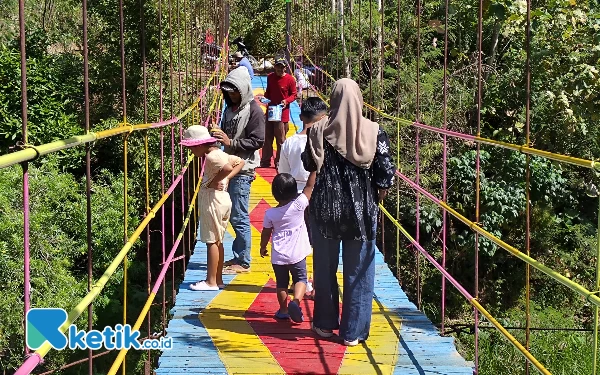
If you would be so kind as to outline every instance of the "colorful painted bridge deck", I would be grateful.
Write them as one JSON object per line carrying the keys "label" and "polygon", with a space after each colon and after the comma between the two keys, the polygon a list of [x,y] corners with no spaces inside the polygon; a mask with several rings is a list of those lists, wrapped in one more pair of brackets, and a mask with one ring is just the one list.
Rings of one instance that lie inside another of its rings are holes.
{"label": "colorful painted bridge deck", "polygon": [[[250,206],[252,229],[252,259],[251,272],[234,276],[225,275],[226,288],[217,292],[201,292],[189,290],[189,285],[204,278],[206,274],[206,246],[201,243],[197,244],[179,291],[166,334],[173,338],[173,349],[163,352],[156,373],[174,375],[205,374],[379,374],[425,375],[433,374],[472,375],[472,365],[459,356],[452,337],[442,337],[428,319],[408,299],[378,251],[376,258],[376,282],[370,338],[363,344],[353,347],[345,347],[339,340],[319,338],[310,328],[312,317],[312,301],[304,300],[305,321],[301,324],[277,321],[273,317],[278,307],[275,291],[274,277],[269,258],[262,258],[259,254],[260,233],[264,211],[277,204],[270,193],[270,185],[276,170],[260,168],[251,188]],[[297,126],[291,126],[290,135],[301,128],[298,105],[294,103],[292,109],[292,122]],[[262,94],[266,77],[255,77],[253,84],[255,94]],[[225,239],[226,259],[231,258],[232,228]],[[340,256],[339,280],[341,285],[342,260]],[[309,278],[312,270],[312,258],[309,258]]]}

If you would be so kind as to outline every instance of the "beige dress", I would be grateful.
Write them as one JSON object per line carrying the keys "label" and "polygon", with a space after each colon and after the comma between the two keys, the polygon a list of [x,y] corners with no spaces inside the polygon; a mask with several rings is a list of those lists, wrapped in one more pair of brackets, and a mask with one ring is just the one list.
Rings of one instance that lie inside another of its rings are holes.
{"label": "beige dress", "polygon": [[238,165],[241,161],[239,157],[227,154],[221,150],[213,150],[207,154],[204,169],[204,173],[201,188],[199,193],[200,221],[200,241],[204,243],[220,243],[223,241],[226,229],[229,222],[232,204],[228,191],[220,191],[208,187],[217,174],[227,163],[234,167]]}

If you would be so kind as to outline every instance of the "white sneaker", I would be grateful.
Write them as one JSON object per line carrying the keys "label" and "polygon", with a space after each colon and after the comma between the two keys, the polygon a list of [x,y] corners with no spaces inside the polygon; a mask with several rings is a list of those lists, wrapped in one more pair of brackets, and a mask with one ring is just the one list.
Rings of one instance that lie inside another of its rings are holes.
{"label": "white sneaker", "polygon": [[217,286],[211,286],[206,283],[206,281],[200,281],[198,282],[190,285],[190,289],[197,291],[219,291],[219,287]]}
{"label": "white sneaker", "polygon": [[344,345],[347,346],[357,346],[359,344],[359,340],[357,338],[356,340],[350,341],[344,340]]}
{"label": "white sneaker", "polygon": [[311,282],[307,282],[306,287],[306,293],[310,293],[314,290],[313,287],[312,283]]}

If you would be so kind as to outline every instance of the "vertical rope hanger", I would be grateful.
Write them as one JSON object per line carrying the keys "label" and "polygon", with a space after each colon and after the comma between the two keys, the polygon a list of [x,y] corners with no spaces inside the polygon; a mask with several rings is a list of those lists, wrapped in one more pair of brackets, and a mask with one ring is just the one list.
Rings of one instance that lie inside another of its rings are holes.
{"label": "vertical rope hanger", "polygon": [[[88,142],[86,145],[86,154],[85,158],[86,168],[86,228],[87,250],[87,266],[88,280],[87,291],[90,292],[93,284],[93,270],[92,259],[93,255],[92,244],[91,183],[91,146]],[[84,89],[84,130],[87,135],[90,129],[90,111],[89,88],[89,75],[87,17],[87,0],[82,0],[82,11],[83,33],[82,37],[83,53]],[[87,309],[88,315],[88,332],[93,329],[93,304],[89,304]],[[88,375],[93,375],[93,349],[88,349]]]}
{"label": "vertical rope hanger", "polygon": [[[121,64],[122,88],[123,126],[126,126],[127,122],[126,99],[126,79],[125,56],[124,27],[123,0],[119,0],[119,16],[120,30]],[[124,161],[124,187],[123,191],[124,211],[123,231],[124,235],[124,244],[126,244],[128,240],[128,174],[127,169],[128,163],[127,158],[128,134],[125,134],[124,139],[123,153]],[[128,256],[125,256],[123,262],[123,268],[124,272],[123,281],[123,324],[126,324],[127,320],[127,287],[128,281],[127,277],[128,261]],[[126,365],[123,361],[122,368],[123,375],[126,375]]]}
{"label": "vertical rope hanger", "polygon": [[[373,51],[373,23],[372,14],[373,0],[369,0],[369,78],[368,76],[369,82],[369,103],[373,103],[373,56],[372,49]],[[373,111],[369,111],[369,118],[373,121]]]}
{"label": "vertical rope hanger", "polygon": [[381,60],[378,69],[379,69],[380,91],[380,108],[385,111],[384,99],[384,85],[383,87],[384,79],[384,75],[385,57],[384,53],[385,31],[384,25],[385,15],[384,10],[385,4],[385,0],[379,0],[381,5],[380,12],[381,21],[380,26],[381,27],[380,32],[380,39],[381,43],[379,43],[380,52],[380,56]]}
{"label": "vertical rope hanger", "polygon": [[[195,98],[197,94],[195,86],[195,65],[194,52],[195,22],[192,18],[193,12],[191,3],[188,16],[186,13],[186,17],[190,16],[190,22],[189,29],[190,29],[189,60],[186,64],[186,88],[187,86],[187,79],[188,75],[187,70],[188,64],[190,64],[191,74],[190,84],[191,86],[191,98]],[[193,180],[195,176],[196,158],[194,158],[190,171],[187,178],[187,197],[186,201],[188,205],[191,204],[191,198],[190,193],[191,189],[190,185],[191,179]],[[195,215],[191,216],[192,227],[186,229],[187,235],[187,246],[188,252],[191,256],[191,245],[192,247],[191,236],[192,228],[195,228]],[[191,114],[186,120],[188,127],[195,124],[195,115],[197,111],[197,107],[192,110]],[[196,186],[194,182],[192,186]],[[191,125],[190,122],[190,118],[191,116]],[[185,273],[185,266],[184,271]]]}
{"label": "vertical rope hanger", "polygon": [[[333,16],[336,27],[335,26],[336,33],[335,40],[337,40],[337,36],[340,35],[340,30],[339,25],[340,27],[339,18],[339,9],[340,5],[339,4],[344,0],[336,0],[336,6],[334,10]],[[336,75],[336,79],[339,79],[339,48],[339,44],[336,43],[335,63]]]}
{"label": "vertical rope hanger", "polygon": [[[416,121],[420,123],[420,57],[421,53],[420,34],[421,0],[417,0],[417,51],[416,74],[416,109],[415,113]],[[415,142],[416,146],[416,177],[415,181],[417,185],[420,183],[420,153],[419,149],[420,143],[419,139],[420,135],[420,129],[416,128],[416,138]],[[420,263],[421,263],[420,252],[416,251],[417,273],[417,305],[420,310],[421,308],[421,286]],[[417,243],[419,243],[420,235],[420,194],[417,190],[416,195],[416,234],[415,239]]]}
{"label": "vertical rope hanger", "polygon": [[357,82],[360,86],[362,71],[362,56],[364,51],[363,44],[365,44],[360,42],[363,40],[362,31],[362,0],[357,0],[358,4],[358,30],[357,35],[358,35],[357,39],[358,43],[357,64],[358,69],[357,70]]}
{"label": "vertical rope hanger", "polygon": [[[477,136],[480,137],[482,91],[482,43],[483,35],[482,31],[483,17],[483,0],[479,0],[478,29],[478,58],[477,62],[478,66],[477,93]],[[476,150],[476,195],[475,222],[479,224],[480,214],[479,210],[480,202],[480,143],[477,143]],[[479,311],[474,308],[475,332],[475,372],[478,373],[479,369]],[[476,231],[475,236],[475,299],[478,299],[479,291],[479,235]]]}
{"label": "vertical rope hanger", "polygon": [[[525,69],[526,81],[526,119],[525,123],[526,133],[526,144],[528,148],[531,145],[530,136],[530,113],[531,91],[530,48],[530,40],[531,0],[527,0],[526,19],[526,65]],[[530,196],[530,183],[531,175],[530,168],[531,156],[526,153],[526,233],[525,240],[526,254],[530,256],[530,217],[531,213]],[[525,346],[526,350],[530,351],[530,266],[527,262],[525,271],[526,283],[526,325],[525,329],[526,339]],[[530,370],[529,361],[525,360],[525,373],[528,375]],[[594,359],[594,375],[596,372],[596,362]],[[597,337],[597,323],[594,329]],[[597,307],[594,308],[597,312]],[[593,353],[596,354],[596,349]]]}
{"label": "vertical rope hanger", "polygon": [[[378,78],[379,82],[380,96],[380,108],[384,110],[383,99],[383,77],[384,55],[383,51],[384,29],[384,19],[383,14],[384,0],[379,0],[381,8],[379,9],[381,20],[381,24],[380,33],[382,33],[378,36],[378,46],[380,49],[380,61],[378,65],[379,74]],[[385,240],[385,214],[382,212],[380,212],[381,218],[381,226],[382,248],[384,259],[386,259]],[[377,114],[372,114],[375,116]]]}
{"label": "vertical rope hanger", "polygon": [[[143,98],[143,111],[144,123],[148,123],[147,87],[146,56],[145,25],[144,9],[145,1],[139,0],[141,31],[141,44],[142,66]],[[145,172],[145,217],[150,213],[150,193],[149,170],[149,153],[148,134],[149,130],[145,130],[144,135]],[[150,224],[145,228],[146,236],[146,253],[147,293],[150,297],[151,289],[151,279],[150,234]],[[146,374],[149,373],[151,358],[151,351],[148,350],[144,365]],[[147,314],[147,332],[149,338],[151,335],[151,311],[149,310]]]}
{"label": "vertical rope hanger", "polygon": [[[448,85],[448,30],[449,24],[448,20],[449,16],[449,0],[445,0],[445,16],[444,39],[444,60],[443,83],[443,127],[445,131],[447,128],[447,107]],[[442,184],[443,196],[442,200],[447,203],[447,135],[443,134],[443,147]],[[443,208],[442,213],[443,218],[442,223],[442,266],[445,271],[446,268],[447,227],[447,221],[448,217],[445,209]],[[441,332],[443,336],[445,333],[445,313],[446,291],[446,277],[442,274],[442,303],[441,326]]]}
{"label": "vertical rope hanger", "polygon": [[[185,79],[184,83],[185,85],[185,92],[182,92],[183,100],[183,104],[182,108],[186,108],[188,104],[189,94],[188,96],[187,75],[187,55],[185,48],[187,45],[187,24],[186,20],[187,16],[187,0],[183,0],[183,35],[184,43],[183,60]],[[182,222],[185,221],[185,181],[189,176],[186,171],[181,182],[181,204]],[[185,278],[185,265],[186,245],[185,238],[181,241],[182,255],[182,268],[183,278]],[[179,145],[180,155],[180,168],[184,168],[184,153],[183,146]],[[180,121],[180,137],[179,142],[181,142],[183,135],[183,127],[184,121]],[[178,75],[181,77],[181,67]],[[178,46],[180,43],[181,36],[178,40]],[[180,18],[177,23],[181,24]],[[188,121],[187,116],[185,121]]]}
{"label": "vertical rope hanger", "polygon": [[[159,38],[159,120],[163,122],[163,71],[162,36],[163,31],[162,26],[163,22],[162,17],[162,0],[158,0]],[[162,126],[160,129],[160,141],[161,187],[161,196],[165,194],[164,161],[164,131]],[[165,204],[161,208],[161,243],[162,263],[165,263],[165,250],[166,246],[165,231]],[[162,307],[162,311],[161,324],[163,337],[166,332],[166,286],[164,282],[161,286],[162,295],[162,299],[161,303]]]}
{"label": "vertical rope hanger", "polygon": [[[169,0],[169,43],[170,65],[170,91],[171,99],[170,97],[171,105],[171,119],[174,115],[174,96],[173,73],[174,75],[173,66],[173,33],[172,10],[172,1]],[[175,137],[174,133],[176,124],[171,124],[171,182],[173,183],[175,179],[175,148],[174,143]],[[174,226],[175,216],[175,199],[173,193],[170,198],[171,206],[171,245],[173,245],[175,240],[175,230]],[[174,281],[175,279],[174,266],[172,263],[171,268],[172,287],[171,290],[172,295],[171,299],[174,305],[175,299]]]}
{"label": "vertical rope hanger", "polygon": [[[401,60],[401,51],[400,36],[401,20],[400,22],[401,11],[400,0],[397,0],[397,91],[396,102],[397,100],[396,109],[397,117],[400,117],[401,100],[400,93],[400,80],[401,76],[400,72]],[[396,276],[401,286],[400,267],[400,231],[399,227],[396,227]],[[396,143],[396,164],[398,171],[400,168],[400,121],[397,122]],[[396,181],[396,218],[400,217],[400,185],[399,181]]]}

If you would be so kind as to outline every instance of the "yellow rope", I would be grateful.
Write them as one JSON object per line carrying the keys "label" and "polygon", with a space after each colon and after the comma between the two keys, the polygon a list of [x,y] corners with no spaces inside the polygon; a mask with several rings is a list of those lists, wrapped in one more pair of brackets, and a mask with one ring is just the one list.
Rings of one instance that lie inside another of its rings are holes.
{"label": "yellow rope", "polygon": [[[188,210],[181,228],[175,241],[182,241],[186,229],[190,219],[191,214],[195,206],[195,201],[201,185],[201,181],[198,181],[195,188],[192,204],[188,208]],[[141,326],[155,298],[156,293],[150,293],[133,327],[132,326],[132,331],[137,331]],[[118,369],[120,364],[125,363],[124,359],[129,349],[121,349],[117,357],[113,363],[107,375],[114,375]]]}
{"label": "yellow rope", "polygon": [[[497,322],[489,312],[478,302],[476,298],[467,298],[468,292],[467,295],[463,294],[474,308],[481,312],[492,325],[512,344],[536,367],[540,373],[547,375],[552,375],[532,354],[519,343],[517,339],[508,332],[501,324]],[[379,206],[382,211],[412,244],[417,244],[416,240],[415,240],[398,221],[396,218],[392,217],[390,213],[386,210],[384,206],[380,204]],[[431,263],[437,268],[441,270],[441,265],[438,263]]]}

